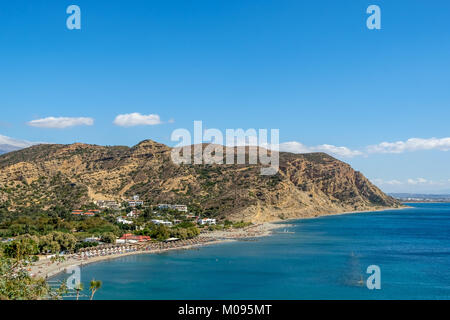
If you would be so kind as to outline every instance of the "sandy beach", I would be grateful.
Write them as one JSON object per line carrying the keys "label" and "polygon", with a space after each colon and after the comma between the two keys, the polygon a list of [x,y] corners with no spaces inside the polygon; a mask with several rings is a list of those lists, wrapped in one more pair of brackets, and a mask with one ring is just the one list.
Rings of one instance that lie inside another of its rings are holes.
{"label": "sandy beach", "polygon": [[210,231],[202,232],[197,238],[186,240],[180,240],[175,242],[165,243],[143,243],[128,245],[129,249],[125,252],[117,253],[100,254],[95,256],[82,257],[78,254],[73,254],[66,256],[64,261],[60,262],[52,262],[50,258],[42,258],[29,269],[30,274],[34,277],[47,278],[63,272],[70,267],[84,265],[131,255],[140,254],[153,254],[176,250],[187,250],[204,246],[209,245],[245,239],[262,237],[271,235],[274,229],[285,228],[290,227],[289,221],[304,219],[311,219],[326,216],[330,216],[361,213],[366,212],[376,212],[388,210],[399,210],[409,208],[406,206],[399,208],[385,208],[377,210],[341,212],[326,214],[318,216],[295,218],[284,220],[284,223],[276,222],[278,223],[268,222],[252,225],[244,228]]}
{"label": "sandy beach", "polygon": [[239,229],[234,229],[215,231],[210,231],[202,233],[194,239],[165,243],[146,243],[130,244],[126,246],[128,249],[121,253],[100,254],[100,255],[88,257],[81,257],[80,254],[72,254],[64,257],[65,260],[60,262],[52,262],[51,258],[43,257],[28,270],[33,277],[48,278],[64,271],[69,268],[117,258],[131,255],[142,254],[153,254],[176,250],[187,250],[204,246],[209,245],[251,238],[269,236],[272,232],[275,229],[288,227],[290,225],[277,223],[262,223]]}

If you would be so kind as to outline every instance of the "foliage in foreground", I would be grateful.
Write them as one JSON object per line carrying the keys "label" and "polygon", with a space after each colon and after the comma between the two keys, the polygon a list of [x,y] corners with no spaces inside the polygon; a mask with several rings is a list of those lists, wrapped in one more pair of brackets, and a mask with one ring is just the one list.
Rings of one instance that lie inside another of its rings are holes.
{"label": "foliage in foreground", "polygon": [[64,285],[56,290],[52,290],[48,285],[44,279],[34,279],[28,274],[28,269],[31,263],[34,259],[32,255],[36,249],[34,241],[30,239],[21,239],[5,245],[0,245],[0,300],[29,300],[52,299],[61,299],[62,294],[67,290]]}

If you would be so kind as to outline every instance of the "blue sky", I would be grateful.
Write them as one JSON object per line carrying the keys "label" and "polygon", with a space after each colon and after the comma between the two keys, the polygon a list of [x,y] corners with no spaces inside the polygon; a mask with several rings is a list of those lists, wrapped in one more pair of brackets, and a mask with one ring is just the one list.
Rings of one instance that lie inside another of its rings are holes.
{"label": "blue sky", "polygon": [[[207,128],[280,128],[280,141],[301,151],[327,150],[365,174],[385,191],[426,192],[450,192],[450,140],[449,123],[450,115],[450,1],[377,1],[300,1],[197,0],[133,1],[18,1],[0,3],[0,135],[21,140],[61,143],[81,142],[105,145],[133,145],[147,138],[171,145],[170,134],[177,128],[193,129],[193,120],[201,120]],[[382,30],[366,29],[366,8],[373,3],[381,7]],[[74,3],[81,8],[81,30],[68,30],[66,8]],[[123,127],[113,123],[116,117],[134,113],[159,116],[138,118],[144,125]],[[65,116],[65,125],[74,124],[64,128],[48,128],[48,117],[54,117],[53,126]]]}

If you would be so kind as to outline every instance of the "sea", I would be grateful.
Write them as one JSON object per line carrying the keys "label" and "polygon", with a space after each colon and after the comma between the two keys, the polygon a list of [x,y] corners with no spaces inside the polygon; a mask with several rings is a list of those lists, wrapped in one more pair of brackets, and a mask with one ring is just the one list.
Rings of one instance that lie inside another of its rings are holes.
{"label": "sea", "polygon": [[[287,221],[290,226],[278,229],[270,236],[256,239],[216,244],[195,249],[173,251],[157,254],[143,254],[124,257],[82,266],[80,273],[85,288],[81,299],[87,299],[89,294],[89,282],[93,279],[101,280],[103,285],[95,294],[95,300],[106,299],[265,299],[450,299],[450,203],[417,203],[406,209],[327,216],[311,219]],[[58,274],[51,281],[65,281],[69,274]]]}

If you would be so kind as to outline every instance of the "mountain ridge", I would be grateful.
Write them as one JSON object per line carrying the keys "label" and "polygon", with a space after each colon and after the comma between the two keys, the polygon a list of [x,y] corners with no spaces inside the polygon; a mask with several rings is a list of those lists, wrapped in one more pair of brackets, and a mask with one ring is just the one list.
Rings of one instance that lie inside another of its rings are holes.
{"label": "mountain ridge", "polygon": [[306,217],[352,211],[375,210],[401,206],[398,201],[386,195],[359,172],[354,170],[347,164],[324,153],[295,154],[284,152],[279,153],[280,165],[276,176],[260,176],[261,164],[249,165],[200,165],[174,164],[170,157],[172,148],[151,140],[145,140],[132,147],[122,146],[102,146],[77,143],[68,145],[42,144],[0,155],[0,203],[12,211],[25,207],[45,209],[56,207],[71,210],[96,200],[122,200],[131,198],[135,194],[139,194],[141,198],[151,204],[164,203],[182,203],[196,209],[206,216],[257,222]]}

